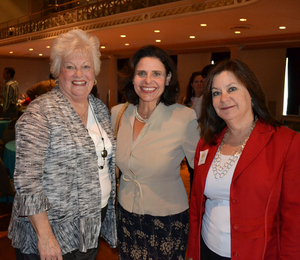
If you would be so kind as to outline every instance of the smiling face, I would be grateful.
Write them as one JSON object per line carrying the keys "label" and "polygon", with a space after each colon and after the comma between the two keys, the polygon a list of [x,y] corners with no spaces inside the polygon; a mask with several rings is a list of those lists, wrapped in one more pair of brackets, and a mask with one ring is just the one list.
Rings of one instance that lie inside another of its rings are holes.
{"label": "smiling face", "polygon": [[79,101],[83,99],[87,98],[93,86],[95,78],[94,66],[92,60],[87,57],[82,57],[75,58],[73,57],[68,57],[64,59],[61,68],[59,78],[59,87],[63,94],[71,101]]}
{"label": "smiling face", "polygon": [[199,97],[203,94],[204,86],[204,77],[203,79],[202,75],[197,75],[199,76],[196,76],[191,84],[192,88],[193,88],[195,93],[195,97]]}
{"label": "smiling face", "polygon": [[136,94],[137,94],[142,102],[148,102],[152,103],[156,105],[159,101],[161,96],[165,89],[165,85],[169,84],[171,77],[171,73],[166,77],[166,70],[162,62],[158,58],[150,57],[144,57],[137,64],[133,81]]}
{"label": "smiling face", "polygon": [[244,85],[238,80],[232,72],[228,71],[224,71],[214,77],[212,87],[212,98],[213,106],[218,116],[224,120],[226,124],[230,123],[234,123],[243,124],[249,120],[253,121],[254,116],[251,104],[251,97],[248,91]]}

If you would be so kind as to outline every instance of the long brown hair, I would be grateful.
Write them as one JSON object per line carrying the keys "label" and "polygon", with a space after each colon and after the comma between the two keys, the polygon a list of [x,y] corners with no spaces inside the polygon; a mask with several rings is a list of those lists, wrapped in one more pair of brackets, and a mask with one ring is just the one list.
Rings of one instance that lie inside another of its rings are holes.
{"label": "long brown hair", "polygon": [[226,125],[225,121],[218,116],[213,106],[212,101],[212,87],[215,76],[219,74],[224,71],[228,71],[234,74],[237,79],[245,86],[249,93],[251,97],[252,101],[252,108],[254,115],[260,120],[265,122],[275,128],[281,124],[271,115],[267,107],[266,102],[266,98],[260,83],[258,79],[249,67],[244,63],[238,60],[234,59],[229,59],[218,64],[212,69],[205,83],[203,98],[202,109],[201,117],[199,118],[199,122],[201,130],[201,138],[202,136],[207,144],[212,145],[216,144],[215,137],[223,130]]}

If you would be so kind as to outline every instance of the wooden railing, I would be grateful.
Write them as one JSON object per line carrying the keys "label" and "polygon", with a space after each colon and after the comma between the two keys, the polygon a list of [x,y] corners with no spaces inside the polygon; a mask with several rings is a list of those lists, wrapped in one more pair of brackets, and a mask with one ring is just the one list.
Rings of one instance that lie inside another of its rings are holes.
{"label": "wooden railing", "polygon": [[76,0],[60,5],[55,6],[37,13],[30,14],[4,23],[0,24],[0,39],[10,38],[8,37],[18,36],[47,29],[54,28],[60,26],[74,23],[103,17],[135,10],[154,6],[179,1],[181,0],[100,0],[80,1]]}

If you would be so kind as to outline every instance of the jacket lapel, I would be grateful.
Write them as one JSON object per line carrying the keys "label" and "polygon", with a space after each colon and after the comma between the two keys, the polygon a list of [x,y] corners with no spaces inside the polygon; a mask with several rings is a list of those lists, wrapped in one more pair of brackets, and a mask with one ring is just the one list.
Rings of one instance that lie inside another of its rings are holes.
{"label": "jacket lapel", "polygon": [[246,167],[258,156],[261,151],[266,145],[268,143],[274,132],[273,128],[271,126],[262,124],[259,120],[258,120],[256,125],[252,132],[242,153],[237,165],[234,173],[233,180],[237,178]]}
{"label": "jacket lapel", "polygon": [[[206,145],[204,145],[200,152],[205,150],[208,149],[207,157],[204,164],[200,166],[200,167],[199,171],[202,173],[207,173],[205,174],[201,174],[201,181],[202,187],[205,187],[206,180],[209,170],[214,158],[217,151],[221,142],[226,131],[227,127],[218,135],[218,136],[216,140],[217,144],[212,146]],[[194,162],[197,164],[198,166],[198,162]],[[200,154],[199,157],[200,159]]]}

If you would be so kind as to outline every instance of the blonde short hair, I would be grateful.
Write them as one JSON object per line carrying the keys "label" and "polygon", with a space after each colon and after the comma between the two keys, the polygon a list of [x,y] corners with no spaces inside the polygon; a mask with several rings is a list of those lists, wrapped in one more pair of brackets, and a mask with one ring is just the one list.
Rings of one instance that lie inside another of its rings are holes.
{"label": "blonde short hair", "polygon": [[62,64],[63,60],[67,57],[84,57],[88,56],[93,62],[94,70],[96,75],[98,75],[100,71],[100,57],[101,55],[99,49],[100,44],[98,38],[80,29],[73,29],[66,33],[60,35],[55,39],[51,48],[50,63],[50,71],[56,79],[59,77],[60,71]]}

